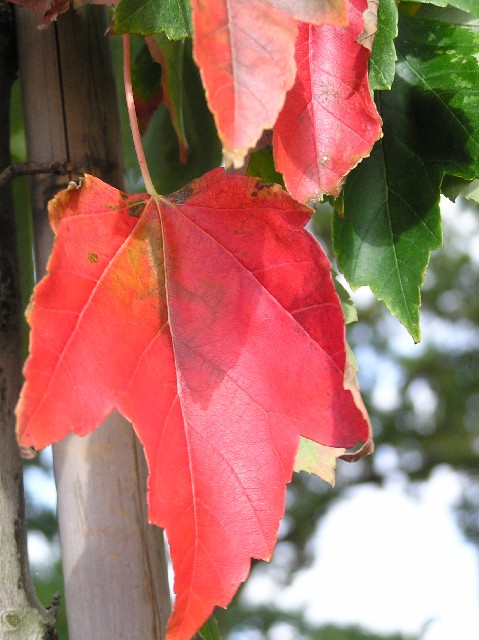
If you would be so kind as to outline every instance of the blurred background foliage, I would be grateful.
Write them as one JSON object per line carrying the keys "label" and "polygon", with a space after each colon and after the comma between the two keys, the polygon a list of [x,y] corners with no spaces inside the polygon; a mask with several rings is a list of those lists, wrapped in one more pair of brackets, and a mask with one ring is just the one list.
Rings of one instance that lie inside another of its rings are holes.
{"label": "blurred background foliage", "polygon": [[[340,462],[335,489],[304,473],[296,474],[288,489],[286,514],[279,538],[279,548],[287,549],[286,561],[274,566],[274,579],[279,586],[287,586],[295,575],[312,562],[312,538],[332,504],[346,496],[350,487],[368,484],[383,486],[398,479],[410,487],[427,480],[437,467],[450,467],[460,480],[462,492],[456,506],[457,519],[465,535],[475,544],[479,544],[479,298],[479,213],[475,204],[459,202],[445,224],[445,247],[433,254],[422,292],[423,341],[415,347],[406,332],[384,307],[365,291],[356,297],[360,321],[348,327],[348,340],[360,365],[359,378],[363,395],[373,423],[376,445],[376,454],[351,466]],[[223,638],[322,640],[407,640],[401,635],[380,636],[356,627],[311,626],[299,612],[289,612],[261,604],[255,606],[243,598],[240,592],[226,612],[218,611],[217,615]],[[34,565],[34,576],[41,601],[48,603],[56,592],[62,592],[61,570],[58,555],[57,526],[53,507],[51,457],[45,452],[26,465],[26,498],[33,555],[38,551],[45,561]],[[157,112],[145,138],[147,156],[159,158],[152,166],[155,182],[162,192],[172,191],[217,163],[219,146],[214,141],[202,154],[197,151],[186,166],[178,163],[176,173],[167,168],[170,156],[177,154],[177,143],[167,110],[162,106]],[[23,292],[26,303],[34,280],[30,221],[28,217],[28,182],[22,178],[14,183],[22,261]],[[119,93],[124,128],[122,133],[128,188],[132,191],[142,189],[133,151],[120,88]],[[19,90],[16,86],[12,108],[12,158],[16,163],[26,159]],[[331,207],[324,205],[315,214],[312,229],[335,262],[331,249]],[[60,640],[67,640],[64,606],[60,608],[58,630]],[[202,138],[203,129],[211,126],[201,106],[200,114],[206,124],[192,135],[198,136],[196,150],[206,143]],[[112,39],[116,67],[120,73],[119,43]],[[197,81],[194,68],[188,67],[187,72],[194,86]],[[194,126],[194,104],[188,112]],[[142,43],[136,42],[136,53],[140,51]],[[253,576],[261,565],[254,564]]]}

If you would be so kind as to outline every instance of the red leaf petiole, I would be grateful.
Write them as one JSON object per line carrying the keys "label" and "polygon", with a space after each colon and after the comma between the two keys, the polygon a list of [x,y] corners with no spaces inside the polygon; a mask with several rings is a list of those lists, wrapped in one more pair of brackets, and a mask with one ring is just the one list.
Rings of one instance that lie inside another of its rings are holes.
{"label": "red leaf petiole", "polygon": [[153,197],[157,198],[158,196],[150,175],[141,139],[138,123],[134,100],[131,78],[130,45],[130,35],[123,35],[123,74],[126,100],[131,130],[136,153],[141,172],[147,193]]}

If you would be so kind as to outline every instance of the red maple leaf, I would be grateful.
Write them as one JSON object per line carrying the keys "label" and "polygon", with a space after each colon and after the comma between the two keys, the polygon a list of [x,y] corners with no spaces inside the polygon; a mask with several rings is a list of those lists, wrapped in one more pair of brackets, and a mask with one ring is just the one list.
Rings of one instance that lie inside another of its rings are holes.
{"label": "red maple leaf", "polygon": [[274,127],[273,143],[276,168],[283,173],[285,184],[290,194],[299,201],[306,202],[311,198],[319,200],[326,194],[338,196],[347,173],[357,165],[360,160],[369,154],[375,141],[381,136],[381,120],[370,92],[368,81],[368,63],[370,51],[356,41],[364,28],[363,13],[367,8],[367,0],[349,0],[349,24],[346,28],[332,25],[313,25],[301,23],[296,44],[296,59],[298,70],[295,85],[287,95],[284,107]]}
{"label": "red maple leaf", "polygon": [[300,435],[324,445],[349,448],[370,438],[367,422],[344,383],[346,361],[343,317],[331,278],[329,262],[313,237],[304,228],[312,212],[278,187],[216,169],[167,199],[126,195],[88,175],[79,189],[60,192],[50,205],[51,224],[57,236],[47,275],[36,288],[29,311],[31,354],[25,366],[26,380],[17,409],[19,442],[38,449],[72,432],[87,435],[115,408],[131,421],[144,448],[149,468],[149,514],[151,521],[166,528],[171,548],[177,597],[168,628],[169,640],[189,639],[217,605],[226,606],[249,571],[251,558],[270,559],[284,510],[285,484],[290,481]]}
{"label": "red maple leaf", "polygon": [[214,115],[219,135],[223,143],[226,159],[236,166],[241,166],[248,149],[254,147],[264,129],[272,128],[284,103],[286,93],[293,85],[296,72],[294,49],[297,32],[297,18],[307,19],[311,22],[344,24],[346,0],[302,0],[298,2],[288,0],[192,0],[194,33],[194,55],[201,72],[209,106]]}

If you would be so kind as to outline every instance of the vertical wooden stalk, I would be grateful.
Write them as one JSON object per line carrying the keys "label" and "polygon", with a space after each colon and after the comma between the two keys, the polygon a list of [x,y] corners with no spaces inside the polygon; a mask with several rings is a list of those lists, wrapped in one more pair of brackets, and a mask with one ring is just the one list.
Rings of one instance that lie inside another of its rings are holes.
{"label": "vertical wooden stalk", "polygon": [[[130,425],[115,413],[96,431],[86,438],[70,436],[54,447],[54,465],[58,494],[59,523],[70,640],[140,638],[144,640],[159,640],[163,638],[170,605],[162,531],[146,523],[146,477],[144,457]],[[120,154],[120,129],[108,39],[103,36],[106,26],[104,10],[96,6],[89,6],[60,16],[58,22],[45,30],[37,30],[38,16],[22,9],[17,10],[19,57],[29,159],[37,162],[71,161],[76,172],[70,177],[41,176],[33,180],[33,204],[38,275],[43,274],[52,241],[46,215],[45,202],[70,179],[78,179],[81,171],[91,173],[119,188],[123,188]]]}
{"label": "vertical wooden stalk", "polygon": [[[21,334],[21,318],[17,252],[13,208],[10,188],[0,189],[0,439],[1,445],[0,468],[0,538],[1,560],[0,603],[0,638],[18,638],[24,640],[43,640],[49,636],[54,621],[40,605],[36,599],[29,572],[26,539],[22,474],[22,466],[15,437],[14,410],[22,379]],[[16,58],[12,7],[0,2],[0,171],[10,164],[9,141],[9,115],[11,86],[16,76]]]}

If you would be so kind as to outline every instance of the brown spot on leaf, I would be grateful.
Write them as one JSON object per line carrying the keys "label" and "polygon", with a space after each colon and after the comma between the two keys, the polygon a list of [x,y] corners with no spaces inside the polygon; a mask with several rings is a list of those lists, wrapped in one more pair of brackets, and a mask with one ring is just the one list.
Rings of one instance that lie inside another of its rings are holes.
{"label": "brown spot on leaf", "polygon": [[177,204],[183,204],[190,198],[191,198],[194,193],[194,189],[190,185],[186,185],[186,186],[177,191],[173,193],[168,195],[167,198],[170,202]]}
{"label": "brown spot on leaf", "polygon": [[143,201],[139,201],[135,202],[131,202],[127,204],[128,210],[129,215],[135,217],[139,218],[143,212],[146,203]]}

